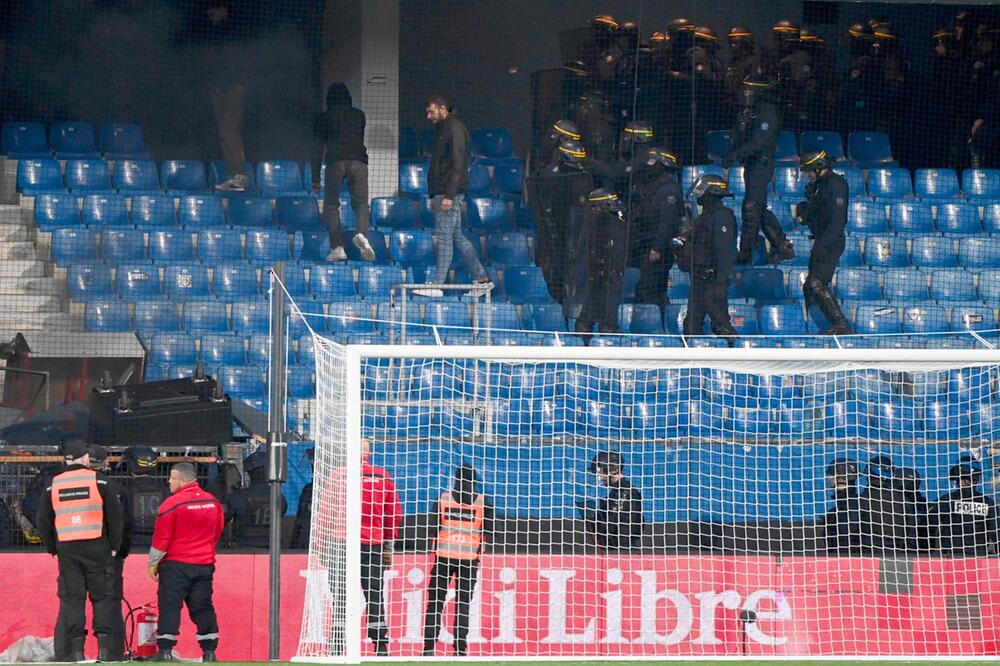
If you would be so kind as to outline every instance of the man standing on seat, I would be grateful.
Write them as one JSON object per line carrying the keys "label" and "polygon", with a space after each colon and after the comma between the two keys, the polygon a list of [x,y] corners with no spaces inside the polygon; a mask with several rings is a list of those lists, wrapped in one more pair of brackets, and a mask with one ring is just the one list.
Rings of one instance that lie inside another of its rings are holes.
{"label": "man standing on seat", "polygon": [[330,238],[330,250],[327,261],[345,261],[347,257],[344,247],[340,211],[340,196],[343,183],[346,178],[357,227],[352,239],[365,261],[374,261],[375,255],[368,238],[370,211],[368,197],[368,154],[364,143],[366,120],[364,112],[354,107],[350,92],[343,82],[335,82],[329,86],[327,93],[327,110],[317,117],[314,128],[314,146],[311,163],[313,193],[319,193],[321,189],[321,167],[325,160],[327,166],[323,216]]}
{"label": "man standing on seat", "polygon": [[[436,267],[434,284],[445,284],[451,265],[454,251],[458,251],[470,274],[476,276],[477,283],[490,283],[489,278],[470,241],[463,235],[461,212],[468,180],[469,133],[466,127],[452,112],[453,107],[445,97],[435,94],[428,98],[426,110],[427,119],[436,126],[436,134],[431,155],[428,176],[428,186],[431,199],[431,209],[435,216],[435,228],[434,232]],[[432,288],[413,290],[416,295],[435,297],[443,296],[443,290]]]}

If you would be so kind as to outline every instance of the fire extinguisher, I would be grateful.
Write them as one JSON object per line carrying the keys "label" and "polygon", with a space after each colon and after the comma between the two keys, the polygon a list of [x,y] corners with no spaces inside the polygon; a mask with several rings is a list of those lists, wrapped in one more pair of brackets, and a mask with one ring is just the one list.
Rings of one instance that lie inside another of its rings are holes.
{"label": "fire extinguisher", "polygon": [[145,659],[154,657],[157,652],[157,631],[158,615],[155,603],[151,603],[137,609],[135,619],[135,645],[134,658]]}

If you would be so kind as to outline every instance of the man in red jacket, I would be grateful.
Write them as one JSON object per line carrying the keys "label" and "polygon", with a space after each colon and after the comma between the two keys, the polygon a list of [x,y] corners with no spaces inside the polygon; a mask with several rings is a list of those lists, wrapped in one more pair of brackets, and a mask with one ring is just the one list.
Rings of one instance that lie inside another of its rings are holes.
{"label": "man in red jacket", "polygon": [[193,463],[181,462],[172,467],[169,479],[169,485],[172,495],[161,503],[158,510],[148,561],[150,576],[159,583],[158,594],[159,617],[157,637],[158,651],[153,661],[174,661],[173,650],[179,631],[182,606],[186,601],[189,613],[197,628],[197,640],[203,651],[203,662],[214,662],[218,639],[218,623],[212,600],[217,541],[223,532],[225,520],[223,507],[215,497],[200,488]]}

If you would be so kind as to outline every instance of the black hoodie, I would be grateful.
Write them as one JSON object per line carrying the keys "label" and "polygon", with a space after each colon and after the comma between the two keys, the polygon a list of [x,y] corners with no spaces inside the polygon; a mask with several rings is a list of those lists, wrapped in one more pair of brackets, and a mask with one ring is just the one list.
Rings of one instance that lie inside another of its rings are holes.
{"label": "black hoodie", "polygon": [[329,164],[339,161],[359,161],[368,164],[368,157],[364,141],[366,119],[363,111],[353,107],[352,98],[345,84],[341,82],[336,82],[330,85],[327,94],[327,110],[317,117],[314,127],[314,145],[312,157],[312,181],[317,184],[320,180],[320,167],[323,161]]}

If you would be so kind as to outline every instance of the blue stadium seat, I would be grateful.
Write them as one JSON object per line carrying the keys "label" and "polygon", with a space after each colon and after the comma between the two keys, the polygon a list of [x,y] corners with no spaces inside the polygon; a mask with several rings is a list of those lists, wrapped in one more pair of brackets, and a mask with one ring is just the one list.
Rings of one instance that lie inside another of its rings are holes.
{"label": "blue stadium seat", "polygon": [[164,190],[174,194],[193,193],[207,193],[208,189],[205,169],[202,161],[188,160],[168,160],[161,163],[160,168],[161,185]]}
{"label": "blue stadium seat", "polygon": [[909,301],[921,301],[929,298],[927,275],[915,268],[891,268],[884,272],[884,282],[883,291],[884,297],[893,303],[903,303]]}
{"label": "blue stadium seat", "polygon": [[388,300],[391,286],[405,283],[405,272],[398,267],[375,265],[364,265],[359,268],[359,292],[361,296],[369,300]]}
{"label": "blue stadium seat", "polygon": [[183,227],[191,229],[209,227],[222,227],[225,223],[225,215],[221,199],[213,196],[188,195],[181,198],[178,213],[178,221]]}
{"label": "blue stadium seat", "polygon": [[[391,262],[388,247],[387,240],[384,234],[378,229],[370,227],[367,237],[375,254],[374,264],[386,264]],[[346,243],[345,248],[349,261],[363,261],[359,249],[352,243]]]}
{"label": "blue stadium seat", "polygon": [[145,239],[143,231],[129,227],[124,228],[106,228],[101,231],[101,258],[109,264],[116,265],[125,262],[141,261],[146,258]]}
{"label": "blue stadium seat", "polygon": [[151,160],[133,160],[129,159],[116,162],[113,175],[113,187],[119,190],[124,196],[132,196],[142,194],[158,194],[164,189],[160,186],[159,173],[155,162]]}
{"label": "blue stadium seat", "polygon": [[733,326],[741,336],[757,336],[759,329],[757,314],[755,309],[752,305],[746,304],[729,304],[729,311],[730,319]]}
{"label": "blue stadium seat", "polygon": [[528,265],[532,263],[532,259],[527,236],[518,232],[494,233],[489,235],[486,242],[487,254],[491,262],[503,265]]}
{"label": "blue stadium seat", "polygon": [[938,204],[937,229],[945,233],[968,234],[980,234],[983,230],[980,219],[978,205],[964,202],[949,202]]}
{"label": "blue stadium seat", "polygon": [[98,146],[106,159],[115,161],[136,159],[137,160],[149,160],[149,154],[146,148],[142,129],[139,125],[131,123],[106,123],[100,128]]}
{"label": "blue stadium seat", "polygon": [[[912,234],[925,234],[934,232],[933,210],[929,203],[918,201],[896,201],[891,204],[890,211],[890,222],[893,230],[899,233]],[[883,204],[873,204],[881,209]]]}
{"label": "blue stadium seat", "polygon": [[860,267],[865,265],[862,257],[860,245],[861,236],[857,235],[847,235],[845,239],[845,249],[841,256],[839,264],[840,267]]}
{"label": "blue stadium seat", "polygon": [[149,255],[156,263],[177,262],[192,262],[196,260],[193,238],[191,233],[184,230],[172,228],[150,230],[149,236]]}
{"label": "blue stadium seat", "polygon": [[775,174],[773,183],[775,192],[781,197],[798,201],[804,200],[805,186],[809,183],[805,174],[799,172],[798,167],[784,166],[780,166],[775,169]]}
{"label": "blue stadium seat", "polygon": [[198,264],[171,264],[164,269],[164,294],[173,301],[186,301],[207,299],[210,295],[208,269]]}
{"label": "blue stadium seat", "polygon": [[782,165],[795,165],[797,171],[799,151],[794,133],[784,130],[779,133],[778,142],[774,155],[774,162],[780,169]]}
{"label": "blue stadium seat", "polygon": [[426,304],[424,316],[424,323],[429,325],[471,328],[471,316],[469,307],[466,303],[435,300]]}
{"label": "blue stadium seat", "polygon": [[808,275],[808,267],[795,266],[797,267],[786,267],[781,269],[785,277],[785,284],[787,291],[787,297],[794,300],[804,300],[803,286]]}
{"label": "blue stadium seat", "polygon": [[325,322],[330,332],[339,335],[372,333],[375,329],[372,320],[370,304],[357,298],[332,301],[329,305],[328,311],[329,315]]}
{"label": "blue stadium seat", "polygon": [[848,154],[856,167],[863,169],[872,169],[887,166],[896,166],[892,155],[889,136],[882,132],[852,132],[848,137]]}
{"label": "blue stadium seat", "polygon": [[35,225],[40,231],[50,231],[55,228],[81,225],[81,218],[77,198],[68,194],[54,194],[50,193],[39,195],[35,200],[33,216]]}
{"label": "blue stadium seat", "polygon": [[107,162],[99,159],[78,159],[67,161],[65,169],[65,184],[71,192],[81,195],[92,193],[108,193],[113,191],[111,186],[110,175]]}
{"label": "blue stadium seat", "polygon": [[504,128],[475,128],[470,131],[470,140],[472,153],[475,157],[491,159],[507,159],[513,157],[513,142],[509,131]]}
{"label": "blue stadium seat", "polygon": [[126,263],[118,266],[116,272],[116,291],[122,299],[131,302],[159,298],[161,294],[160,273],[158,268],[149,264],[137,263]]}
{"label": "blue stadium seat", "polygon": [[958,261],[960,265],[966,268],[1000,268],[1000,238],[979,236],[969,236],[959,239],[959,251]]}
{"label": "blue stadium seat", "polygon": [[803,335],[807,333],[803,311],[801,306],[797,304],[772,304],[763,306],[760,311],[760,332],[764,335]]}
{"label": "blue stadium seat", "polygon": [[[257,269],[242,260],[229,263],[214,266],[212,280],[212,292],[218,299],[229,302],[255,297],[259,294]],[[288,277],[290,265],[286,267],[286,278]]]}
{"label": "blue stadium seat", "polygon": [[724,177],[723,168],[717,165],[692,165],[683,167],[681,176],[682,190],[686,193],[690,187],[698,177],[707,174],[716,175],[720,177]]}
{"label": "blue stadium seat", "polygon": [[149,383],[169,380],[169,367],[164,365],[154,364],[147,364],[144,369],[143,378],[144,382]]}
{"label": "blue stadium seat", "polygon": [[415,205],[412,199],[400,197],[380,197],[372,199],[371,206],[371,220],[373,225],[380,228],[411,229],[419,226],[419,219]]}
{"label": "blue stadium seat", "polygon": [[664,334],[663,321],[663,316],[659,306],[654,304],[621,304],[619,308],[619,327],[622,333],[645,334]]}
{"label": "blue stadium seat", "polygon": [[530,303],[545,303],[551,300],[546,283],[540,268],[534,265],[526,265],[524,266],[509,266],[505,268],[503,278],[504,292],[512,302],[517,304]]}
{"label": "blue stadium seat", "polygon": [[291,231],[300,230],[316,230],[322,228],[322,222],[316,198],[310,197],[288,197],[276,199],[274,213],[275,222],[278,227],[287,229]]}
{"label": "blue stadium seat", "polygon": [[856,310],[853,323],[855,332],[859,334],[888,334],[901,332],[898,308],[890,306],[866,304],[861,304]]}
{"label": "blue stadium seat", "polygon": [[930,298],[936,300],[949,302],[975,300],[977,295],[972,274],[960,269],[943,269],[932,271],[930,279]]}
{"label": "blue stadium seat", "polygon": [[1000,169],[966,169],[962,176],[962,191],[971,201],[986,202],[1000,200]]}
{"label": "blue stadium seat", "polygon": [[18,160],[47,158],[51,156],[48,148],[44,125],[39,122],[29,122],[9,121],[3,123],[2,132],[2,145],[0,151],[12,160]]}
{"label": "blue stadium seat", "polygon": [[317,300],[325,302],[337,299],[352,298],[357,295],[354,277],[354,270],[351,266],[344,264],[324,264],[313,266],[310,272],[310,292]]}
{"label": "blue stadium seat", "polygon": [[[946,310],[942,306],[932,305],[914,305],[903,309],[903,333],[922,333],[950,331]],[[898,332],[896,331],[884,331],[888,332]]]}
{"label": "blue stadium seat", "polygon": [[497,195],[503,199],[519,199],[523,191],[524,177],[523,169],[520,163],[505,163],[494,166],[493,180]]}
{"label": "blue stadium seat", "polygon": [[880,267],[901,267],[909,265],[909,255],[905,239],[892,235],[882,235],[880,236],[867,236],[864,245],[864,260],[866,265]]}
{"label": "blue stadium seat", "polygon": [[784,273],[778,268],[746,268],[738,274],[737,293],[739,297],[752,299],[762,302],[774,302],[786,299],[785,280]]}
{"label": "blue stadium seat", "polygon": [[795,253],[795,257],[784,264],[788,266],[808,266],[812,250],[813,243],[806,233],[796,232],[786,234],[787,239],[793,246]]}
{"label": "blue stadium seat", "polygon": [[912,240],[911,251],[912,264],[921,267],[946,268],[958,266],[954,240],[935,235],[917,236]]}
{"label": "blue stadium seat", "polygon": [[315,396],[315,388],[313,382],[313,369],[302,365],[293,365],[288,367],[287,376],[287,394],[290,399],[308,399]]}
{"label": "blue stadium seat", "polygon": [[394,231],[390,237],[390,255],[393,261],[398,263],[404,267],[409,267],[417,265],[434,265],[435,259],[432,231],[413,230],[411,231]]}
{"label": "blue stadium seat", "polygon": [[844,177],[848,184],[850,197],[853,199],[857,197],[867,197],[867,189],[864,170],[860,168],[840,165],[836,165],[833,169],[835,173],[837,173]]}
{"label": "blue stadium seat", "polygon": [[222,368],[219,378],[220,383],[226,394],[237,399],[250,400],[261,399],[265,397],[265,387],[261,370],[255,366],[226,366]]}
{"label": "blue stadium seat", "polygon": [[227,219],[231,225],[241,227],[273,227],[273,221],[271,204],[268,199],[255,197],[235,197],[229,199],[228,214]]}
{"label": "blue stadium seat", "polygon": [[76,226],[55,229],[52,233],[51,244],[51,254],[52,260],[61,265],[74,263],[95,261],[98,257],[98,232],[84,227]]}
{"label": "blue stadium seat", "polygon": [[865,301],[882,299],[880,276],[877,272],[863,268],[856,269],[841,269],[836,272],[836,291],[839,298],[846,300],[858,300]]}
{"label": "blue stadium seat", "polygon": [[405,194],[413,196],[428,195],[428,189],[427,176],[429,168],[429,164],[425,163],[403,163],[399,165],[400,181],[400,191]]}
{"label": "blue stadium seat", "polygon": [[670,270],[668,277],[668,297],[671,301],[678,300],[687,300],[690,292],[690,278],[689,274],[675,267]]}
{"label": "blue stadium seat", "polygon": [[864,200],[854,200],[848,205],[847,233],[871,234],[884,233],[888,228],[886,221],[884,205]]}
{"label": "blue stadium seat", "polygon": [[132,330],[132,326],[127,303],[117,298],[112,297],[87,301],[85,308],[84,320],[86,330],[93,332],[126,332]]}
{"label": "blue stadium seat", "polygon": [[731,149],[731,132],[728,130],[710,130],[707,134],[707,153],[709,158],[713,164],[721,165],[726,155]]}
{"label": "blue stadium seat", "polygon": [[108,266],[98,263],[72,263],[67,268],[67,276],[66,280],[68,293],[71,299],[78,302],[84,302],[91,299],[109,297],[113,296],[113,286],[111,270]]}
{"label": "blue stadium seat", "polygon": [[637,286],[640,275],[639,269],[631,266],[625,268],[622,281],[622,302],[630,302],[635,300]]}
{"label": "blue stadium seat", "polygon": [[101,157],[97,149],[93,129],[89,124],[81,122],[57,122],[50,125],[49,138],[49,147],[56,155],[56,159],[96,159]]}
{"label": "blue stadium seat", "polygon": [[181,320],[176,303],[163,299],[154,299],[150,300],[142,300],[135,303],[135,329],[143,338],[154,334],[164,332],[177,332],[181,330]]}
{"label": "blue stadium seat", "polygon": [[246,252],[248,260],[259,265],[271,265],[279,261],[289,261],[291,257],[291,250],[288,236],[285,230],[280,229],[268,230],[261,230],[255,229],[247,232],[246,237]]}
{"label": "blue stadium seat", "polygon": [[155,364],[168,365],[194,365],[197,361],[197,355],[196,342],[194,337],[185,333],[160,333],[153,336],[150,348],[150,362]]}
{"label": "blue stadium seat", "polygon": [[230,229],[203,229],[198,232],[198,255],[203,264],[214,265],[224,262],[243,260],[242,239],[239,231]]}
{"label": "blue stadium seat", "polygon": [[997,329],[994,308],[983,305],[960,305],[953,308],[951,314],[952,330],[959,331],[988,331]]}
{"label": "blue stadium seat", "polygon": [[489,230],[499,230],[509,227],[507,203],[503,200],[490,198],[470,198],[467,202],[468,222],[474,228]]}
{"label": "blue stadium seat", "polygon": [[531,330],[542,331],[557,331],[561,332],[567,330],[565,317],[563,313],[562,306],[554,303],[547,304],[541,303],[539,304],[522,306],[528,309],[528,314],[526,318],[526,323]]}
{"label": "blue stadium seat", "polygon": [[[249,364],[267,368],[270,362],[270,351],[271,347],[269,334],[265,333],[249,336],[247,354]],[[299,363],[315,363],[315,357],[312,353],[312,335],[304,335],[299,340]],[[306,356],[303,352],[307,345],[310,355]]]}
{"label": "blue stadium seat", "polygon": [[946,199],[956,197],[959,193],[959,182],[957,173],[951,169],[944,169],[933,168],[929,169],[916,169],[914,176],[915,194],[922,199]]}
{"label": "blue stadium seat", "polygon": [[302,262],[324,262],[330,252],[329,235],[325,229],[297,230],[293,236],[292,251],[294,256]]}
{"label": "blue stadium seat", "polygon": [[994,235],[1000,234],[1000,203],[992,203],[984,205],[984,217],[983,226],[987,233]]}
{"label": "blue stadium seat", "polygon": [[888,444],[910,443],[916,439],[918,430],[922,429],[917,419],[918,409],[913,403],[892,400],[879,402],[874,405],[870,423],[872,437],[881,442]]}
{"label": "blue stadium seat", "polygon": [[43,158],[39,159],[24,159],[19,161],[17,165],[17,190],[27,196],[37,196],[44,193],[67,193],[64,186],[59,162],[53,159]]}
{"label": "blue stadium seat", "polygon": [[243,338],[234,335],[222,333],[206,333],[200,337],[200,356],[203,363],[207,366],[212,367],[222,365],[230,365],[241,366],[247,364],[247,356]]}
{"label": "blue stadium seat", "polygon": [[211,333],[219,333],[228,331],[229,327],[227,307],[225,303],[214,300],[201,300],[199,301],[189,301],[184,304],[184,329],[191,334]]}
{"label": "blue stadium seat", "polygon": [[832,161],[841,161],[845,159],[844,149],[842,136],[838,132],[828,131],[805,131],[801,133],[799,142],[800,154],[803,154],[811,150],[818,149],[824,150]]}
{"label": "blue stadium seat", "polygon": [[296,162],[284,160],[258,162],[256,172],[256,184],[263,196],[268,197],[306,196],[308,194],[304,189],[299,166]]}
{"label": "blue stadium seat", "polygon": [[906,169],[896,167],[872,168],[868,174],[868,183],[869,193],[878,200],[892,200],[907,197],[913,195],[913,187],[910,172]]}
{"label": "blue stadium seat", "polygon": [[141,195],[132,199],[131,221],[138,226],[175,226],[177,222],[176,208],[173,197],[168,195],[162,196]]}
{"label": "blue stadium seat", "polygon": [[473,307],[475,313],[478,317],[478,325],[480,329],[487,328],[498,330],[513,331],[522,328],[516,307],[512,303],[493,302],[488,305],[484,303],[476,303]]}
{"label": "blue stadium seat", "polygon": [[[727,182],[729,190],[735,197],[742,198],[746,193],[744,174],[744,167],[740,166],[730,166],[727,171]],[[739,206],[733,200],[733,212],[737,214]]]}

